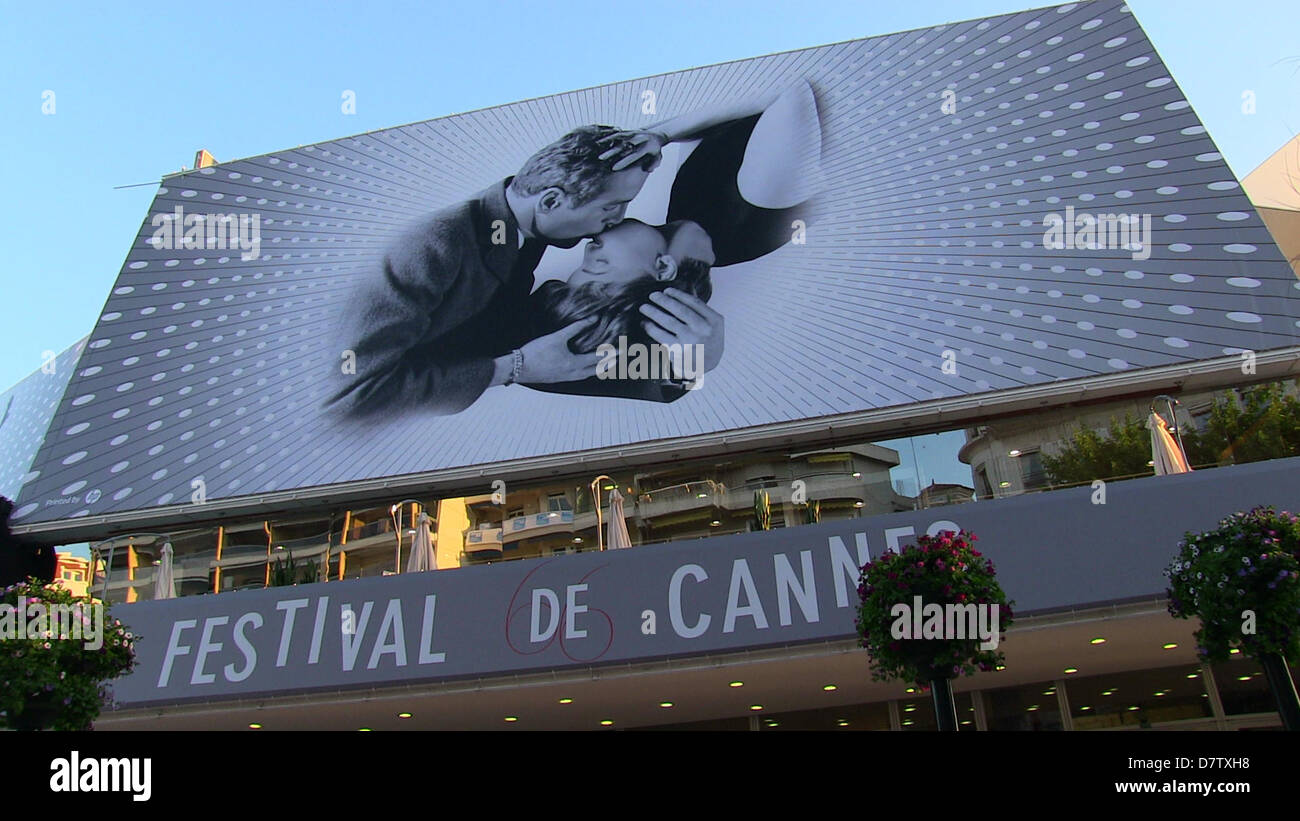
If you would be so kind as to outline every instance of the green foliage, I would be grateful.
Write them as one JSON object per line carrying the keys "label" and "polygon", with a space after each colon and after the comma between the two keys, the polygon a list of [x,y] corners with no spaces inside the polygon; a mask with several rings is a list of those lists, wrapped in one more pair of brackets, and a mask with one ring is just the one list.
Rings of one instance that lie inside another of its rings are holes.
{"label": "green foliage", "polygon": [[755,491],[754,496],[754,522],[755,530],[771,530],[771,522],[770,499],[767,491]]}
{"label": "green foliage", "polygon": [[1283,383],[1268,383],[1243,391],[1240,403],[1233,401],[1230,394],[1218,396],[1201,432],[1191,431],[1182,436],[1191,464],[1239,464],[1300,455],[1300,401],[1285,392]]}
{"label": "green foliage", "polygon": [[[1243,390],[1239,403],[1230,391],[1216,396],[1211,410],[1199,431],[1185,425],[1179,428],[1182,441],[1190,465],[1239,464],[1300,455],[1300,401],[1286,392],[1283,382],[1273,382]],[[1042,453],[1041,458],[1045,469],[1054,484],[1075,484],[1116,477],[1150,473],[1151,447],[1146,421],[1126,415],[1123,421],[1112,419],[1106,437],[1086,428],[1078,430],[1057,454]]]}
{"label": "green foliage", "polygon": [[297,570],[291,551],[289,551],[286,557],[278,557],[271,568],[270,587],[291,586],[297,583]]}
{"label": "green foliage", "polygon": [[996,579],[994,564],[971,546],[976,536],[963,532],[919,537],[917,545],[906,545],[899,553],[889,552],[862,567],[857,622],[860,645],[868,650],[872,663],[872,679],[879,681],[902,680],[921,684],[992,669],[1005,660],[1002,651],[995,649],[981,650],[979,636],[960,638],[900,638],[893,629],[899,617],[895,608],[902,603],[910,611],[919,595],[924,605],[973,604],[996,608],[999,633],[1012,625],[1012,608]]}
{"label": "green foliage", "polygon": [[292,586],[299,583],[306,584],[319,581],[320,575],[320,567],[316,561],[311,561],[301,567],[301,574],[293,558],[292,551],[287,551],[287,558],[277,558],[271,569],[269,587]]}
{"label": "green foliage", "polygon": [[[1300,662],[1300,517],[1261,506],[1246,513],[1239,512],[1221,521],[1217,529],[1196,535],[1188,532],[1179,544],[1179,554],[1164,573],[1170,580],[1168,611],[1177,618],[1199,617],[1203,626],[1195,633],[1201,658],[1212,661],[1226,660],[1234,646],[1255,659],[1274,652],[1293,664]],[[1247,611],[1253,612],[1253,626],[1247,618]]]}
{"label": "green foliage", "polygon": [[1143,419],[1135,419],[1127,413],[1123,421],[1112,419],[1105,438],[1090,428],[1080,428],[1057,454],[1041,453],[1040,457],[1044,468],[1053,484],[1087,483],[1099,478],[1109,478],[1153,472],[1148,463],[1151,459],[1151,435]]}
{"label": "green foliage", "polygon": [[300,583],[304,584],[317,583],[320,579],[320,566],[316,561],[312,561],[305,565],[300,576]]}
{"label": "green foliage", "polygon": [[[0,642],[0,726],[20,730],[88,730],[110,698],[106,682],[132,671],[135,661],[134,641],[138,638],[127,631],[119,621],[111,620],[108,607],[88,596],[75,596],[65,588],[30,580],[0,590],[0,600],[16,609],[33,604],[51,613],[59,606],[79,608],[78,613],[84,614],[82,636],[56,632],[67,623],[32,620],[27,623],[27,639],[14,636],[16,626],[21,623],[11,611],[6,640]],[[100,642],[93,642],[93,633],[102,617],[102,636]],[[95,608],[102,608],[103,617],[95,616]]]}

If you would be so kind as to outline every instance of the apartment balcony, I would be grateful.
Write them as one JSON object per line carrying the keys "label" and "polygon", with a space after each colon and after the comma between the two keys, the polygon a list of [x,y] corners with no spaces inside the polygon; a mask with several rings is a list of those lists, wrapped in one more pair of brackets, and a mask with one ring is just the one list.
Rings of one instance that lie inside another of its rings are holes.
{"label": "apartment balcony", "polygon": [[645,492],[637,499],[634,509],[627,509],[628,514],[633,513],[643,519],[649,519],[712,507],[726,507],[727,491],[726,486],[713,480],[702,480],[674,485]]}
{"label": "apartment balcony", "polygon": [[502,534],[502,528],[492,528],[488,529],[472,529],[467,531],[465,535],[464,548],[465,553],[474,558],[488,558],[499,557],[503,551]]}
{"label": "apartment balcony", "polygon": [[535,513],[506,519],[503,523],[501,540],[504,546],[517,541],[561,533],[571,533],[594,527],[596,523],[595,511],[576,514],[570,510]]}

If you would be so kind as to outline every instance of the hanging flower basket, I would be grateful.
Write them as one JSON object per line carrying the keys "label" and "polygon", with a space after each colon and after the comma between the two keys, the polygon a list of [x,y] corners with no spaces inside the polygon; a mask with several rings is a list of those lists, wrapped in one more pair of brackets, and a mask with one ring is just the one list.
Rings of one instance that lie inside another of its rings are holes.
{"label": "hanging flower basket", "polygon": [[[0,590],[0,601],[8,605],[0,621],[0,726],[20,730],[88,730],[110,698],[105,683],[132,670],[135,662],[134,636],[108,614],[108,607],[89,597],[78,597],[61,587],[30,580]],[[20,617],[20,609],[39,618]],[[48,614],[62,612],[65,616],[50,618]],[[102,615],[97,615],[94,608],[102,608]],[[47,614],[43,623],[39,619],[41,613]]]}
{"label": "hanging flower basket", "polygon": [[1172,616],[1184,619],[1198,617],[1203,625],[1196,632],[1197,652],[1204,661],[1225,661],[1234,647],[1256,660],[1273,653],[1294,664],[1300,661],[1300,517],[1268,507],[1258,507],[1246,513],[1238,512],[1222,520],[1217,529],[1198,534],[1187,533],[1179,544],[1179,555],[1164,573],[1170,580],[1168,608]]}
{"label": "hanging flower basket", "polygon": [[[1014,618],[1010,604],[996,579],[994,564],[971,545],[977,538],[964,530],[955,534],[945,531],[934,537],[924,536],[897,552],[888,552],[862,567],[857,625],[861,645],[870,653],[874,681],[901,680],[923,685],[994,668],[1004,661],[1004,654],[995,646]],[[979,636],[981,623],[992,642]]]}

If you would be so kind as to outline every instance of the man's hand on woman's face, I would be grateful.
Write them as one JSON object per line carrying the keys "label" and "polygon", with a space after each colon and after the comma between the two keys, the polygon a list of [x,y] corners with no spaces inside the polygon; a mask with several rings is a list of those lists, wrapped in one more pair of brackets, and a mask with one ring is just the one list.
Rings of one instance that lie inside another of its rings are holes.
{"label": "man's hand on woman's face", "polygon": [[573,323],[564,328],[528,342],[519,350],[524,358],[518,381],[524,383],[548,384],[583,380],[595,375],[601,356],[595,353],[574,354],[568,347],[569,340],[590,325],[595,320],[587,319]]}
{"label": "man's hand on woman's face", "polygon": [[694,295],[672,288],[651,294],[652,304],[641,305],[640,310],[650,321],[642,323],[646,333],[657,342],[664,345],[681,344],[699,344],[704,346],[704,371],[709,371],[716,367],[722,357],[724,346],[724,317]]}

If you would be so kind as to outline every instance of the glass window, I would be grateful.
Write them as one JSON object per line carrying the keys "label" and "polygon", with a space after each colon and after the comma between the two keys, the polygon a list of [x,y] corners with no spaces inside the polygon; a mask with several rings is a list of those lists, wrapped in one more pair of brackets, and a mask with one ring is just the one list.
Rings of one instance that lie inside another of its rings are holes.
{"label": "glass window", "polygon": [[1259,663],[1239,653],[1229,661],[1212,665],[1215,682],[1226,716],[1256,713],[1270,713],[1276,711],[1276,703],[1269,688],[1267,679]]}
{"label": "glass window", "polygon": [[1040,453],[1036,451],[1028,451],[1022,453],[1018,458],[1023,488],[1027,490],[1039,489],[1047,486],[1048,482],[1042,462]]}
{"label": "glass window", "polygon": [[[932,693],[928,690],[924,690],[898,702],[901,729],[905,731],[937,731],[937,721]],[[975,731],[975,715],[973,703],[973,692],[954,693],[954,699],[958,722],[959,731]]]}
{"label": "glass window", "polygon": [[1212,710],[1199,665],[1193,664],[1080,678],[1067,678],[1067,689],[1074,729],[1080,730],[1127,726],[1145,727],[1164,722],[1213,717]]}
{"label": "glass window", "polygon": [[891,730],[888,701],[869,704],[861,704],[782,713],[763,714],[760,718],[760,731],[776,730],[857,731],[867,730],[884,731]]}
{"label": "glass window", "polygon": [[1063,729],[1054,682],[1042,682],[1023,686],[984,691],[988,730],[1015,730],[1046,731]]}
{"label": "glass window", "polygon": [[564,493],[553,493],[548,495],[547,500],[547,511],[552,512],[568,511],[572,510],[572,506],[567,497]]}

